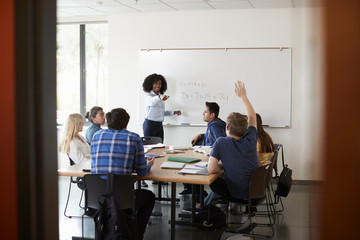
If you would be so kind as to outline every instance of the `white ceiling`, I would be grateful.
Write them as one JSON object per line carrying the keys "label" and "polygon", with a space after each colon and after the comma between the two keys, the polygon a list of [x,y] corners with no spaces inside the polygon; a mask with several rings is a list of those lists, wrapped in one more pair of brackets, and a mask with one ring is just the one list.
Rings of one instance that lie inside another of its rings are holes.
{"label": "white ceiling", "polygon": [[288,8],[311,7],[320,6],[321,0],[57,0],[57,17],[92,16],[125,13],[147,12],[166,11],[206,10],[227,9],[240,9],[263,8]]}

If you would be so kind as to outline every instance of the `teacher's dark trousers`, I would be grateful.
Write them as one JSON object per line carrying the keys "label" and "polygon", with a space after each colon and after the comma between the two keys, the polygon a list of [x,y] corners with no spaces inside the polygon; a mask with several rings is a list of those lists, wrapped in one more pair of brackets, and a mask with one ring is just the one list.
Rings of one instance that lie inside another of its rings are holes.
{"label": "teacher's dark trousers", "polygon": [[143,124],[143,130],[144,136],[151,137],[160,137],[162,140],[162,142],[164,138],[164,134],[162,122],[158,122],[146,119],[145,120]]}

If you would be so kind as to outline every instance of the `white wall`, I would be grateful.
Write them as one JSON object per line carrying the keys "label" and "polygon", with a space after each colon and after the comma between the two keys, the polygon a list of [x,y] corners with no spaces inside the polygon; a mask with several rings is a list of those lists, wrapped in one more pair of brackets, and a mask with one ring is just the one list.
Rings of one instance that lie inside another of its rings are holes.
{"label": "white wall", "polygon": [[[293,170],[293,178],[299,180],[315,180],[322,179],[320,172],[319,152],[317,143],[319,139],[319,122],[321,118],[321,96],[318,69],[321,69],[318,40],[315,27],[319,24],[318,14],[312,14],[321,11],[314,9],[301,8],[297,9],[258,9],[211,11],[168,12],[109,15],[109,108],[122,107],[128,111],[131,117],[128,129],[137,132],[142,136],[142,127],[139,123],[139,88],[139,75],[138,53],[141,48],[206,48],[229,47],[273,47],[286,46],[293,47],[292,102],[292,125],[291,129],[275,128],[266,129],[272,137],[275,143],[280,143],[284,144],[286,161]],[[190,140],[196,133],[204,132],[205,128],[199,127],[165,127],[165,145],[190,146]],[[257,92],[247,92],[250,99]]]}

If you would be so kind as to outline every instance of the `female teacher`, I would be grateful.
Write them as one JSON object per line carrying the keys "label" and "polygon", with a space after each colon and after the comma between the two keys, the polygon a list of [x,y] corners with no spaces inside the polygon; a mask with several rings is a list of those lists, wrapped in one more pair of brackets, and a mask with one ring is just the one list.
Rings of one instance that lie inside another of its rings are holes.
{"label": "female teacher", "polygon": [[152,74],[145,78],[143,85],[143,89],[145,93],[145,120],[143,124],[143,128],[144,136],[155,136],[160,137],[163,141],[164,137],[164,133],[162,123],[165,116],[181,115],[181,110],[173,111],[165,111],[165,101],[170,97],[166,95],[163,95],[167,89],[167,83],[165,79],[162,75],[156,74]]}

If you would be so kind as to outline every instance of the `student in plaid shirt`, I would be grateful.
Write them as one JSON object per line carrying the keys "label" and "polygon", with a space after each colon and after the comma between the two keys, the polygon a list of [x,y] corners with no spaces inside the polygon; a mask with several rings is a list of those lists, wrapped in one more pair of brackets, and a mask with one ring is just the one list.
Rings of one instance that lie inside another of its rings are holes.
{"label": "student in plaid shirt", "polygon": [[[108,125],[108,129],[104,129],[99,131],[94,134],[91,147],[91,172],[101,174],[111,172],[116,174],[129,175],[134,171],[139,175],[142,176],[147,174],[153,164],[153,158],[146,159],[144,156],[144,150],[141,138],[138,134],[126,130],[130,117],[124,108],[116,108],[106,114],[106,118]],[[135,189],[135,206],[137,213],[138,226],[141,238],[142,240],[145,229],[154,206],[155,198],[154,194],[151,191],[142,189]]]}

